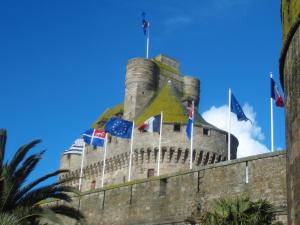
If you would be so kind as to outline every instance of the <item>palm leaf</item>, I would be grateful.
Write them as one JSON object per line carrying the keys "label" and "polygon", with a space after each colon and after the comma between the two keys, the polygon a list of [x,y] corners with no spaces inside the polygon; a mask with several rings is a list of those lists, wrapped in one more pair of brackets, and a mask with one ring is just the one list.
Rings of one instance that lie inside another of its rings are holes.
{"label": "palm leaf", "polygon": [[[5,210],[5,208],[11,208],[15,207],[14,200],[16,195],[21,187],[21,186],[26,180],[26,179],[30,174],[36,166],[40,159],[43,152],[42,152],[38,154],[35,154],[29,157],[24,161],[22,166],[14,173],[16,174],[10,174],[10,172],[5,173],[6,179],[6,180],[3,192],[5,194],[2,199],[2,210]],[[8,172],[10,167],[5,167]]]}
{"label": "palm leaf", "polygon": [[3,163],[5,154],[6,138],[7,140],[6,130],[2,129],[0,129],[0,167],[2,168]]}
{"label": "palm leaf", "polygon": [[19,219],[19,222],[23,223],[29,221],[31,225],[36,225],[40,224],[37,220],[45,219],[50,221],[56,224],[63,225],[64,225],[63,221],[50,209],[44,208],[34,208],[24,216]]}
{"label": "palm leaf", "polygon": [[71,207],[64,205],[59,205],[57,206],[53,206],[49,208],[55,213],[63,215],[76,220],[82,225],[85,225],[86,223],[86,221],[84,215],[79,211]]}
{"label": "palm leaf", "polygon": [[47,174],[44,176],[30,183],[21,189],[16,195],[14,200],[17,202],[18,201],[27,193],[37,185],[48,179],[52,177],[54,177],[62,173],[68,172],[68,170],[58,170],[52,173]]}
{"label": "palm leaf", "polygon": [[0,225],[21,225],[21,223],[17,220],[19,220],[15,215],[7,213],[0,213]]}
{"label": "palm leaf", "polygon": [[40,140],[33,140],[33,141],[29,143],[24,145],[18,149],[18,150],[14,155],[12,159],[9,164],[9,171],[12,173],[14,173],[16,169],[21,162],[24,158],[28,152],[29,151],[36,145],[42,141]]}
{"label": "palm leaf", "polygon": [[[35,140],[19,148],[10,163],[3,163],[4,158],[6,138],[6,130],[0,130],[0,221],[7,221],[11,224],[25,224],[38,225],[41,218],[44,218],[57,224],[63,224],[59,215],[63,215],[79,221],[82,224],[86,224],[83,215],[75,209],[69,206],[51,206],[47,208],[41,203],[48,199],[56,199],[62,201],[62,204],[71,202],[73,194],[77,194],[81,193],[75,188],[64,185],[75,178],[63,179],[51,184],[37,188],[38,185],[50,178],[69,171],[65,170],[59,170],[45,175],[40,178],[25,185],[25,183],[28,177],[36,167],[38,163],[41,159],[44,152],[45,151],[27,156],[28,152],[37,144],[40,143],[40,140]],[[8,219],[17,219],[17,221],[11,221]]]}
{"label": "palm leaf", "polygon": [[20,205],[26,206],[30,205],[34,205],[37,204],[43,200],[50,198],[58,199],[63,201],[70,202],[72,197],[68,194],[70,193],[74,193],[74,187],[64,186],[59,186],[47,185],[49,186],[42,187],[35,190],[31,192],[26,195],[15,204]]}

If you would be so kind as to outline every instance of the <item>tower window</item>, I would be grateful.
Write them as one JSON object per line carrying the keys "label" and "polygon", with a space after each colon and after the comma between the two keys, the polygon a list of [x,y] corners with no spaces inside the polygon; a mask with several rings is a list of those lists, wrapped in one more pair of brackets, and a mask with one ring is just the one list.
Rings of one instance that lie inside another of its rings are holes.
{"label": "tower window", "polygon": [[167,183],[167,179],[165,178],[166,179],[161,179],[160,182],[159,196],[165,196],[166,194]]}
{"label": "tower window", "polygon": [[209,136],[210,134],[210,130],[206,128],[203,128],[203,135],[205,136]]}
{"label": "tower window", "polygon": [[154,169],[152,168],[150,169],[148,169],[147,178],[154,176]]}
{"label": "tower window", "polygon": [[96,185],[96,181],[94,179],[91,183],[91,188],[89,189],[94,190],[95,190]]}
{"label": "tower window", "polygon": [[174,124],[174,126],[173,131],[178,132],[180,132],[181,129],[180,124]]}

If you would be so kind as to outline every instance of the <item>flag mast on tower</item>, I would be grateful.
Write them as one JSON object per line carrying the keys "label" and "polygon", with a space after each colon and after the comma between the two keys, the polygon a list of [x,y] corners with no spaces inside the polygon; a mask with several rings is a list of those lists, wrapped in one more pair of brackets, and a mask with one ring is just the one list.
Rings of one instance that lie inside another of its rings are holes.
{"label": "flag mast on tower", "polygon": [[149,23],[145,18],[146,13],[144,12],[142,12],[142,26],[144,34],[145,37],[146,35],[146,56],[147,60],[149,57],[149,39],[150,31],[149,27],[150,25]]}
{"label": "flag mast on tower", "polygon": [[273,75],[271,71],[270,75],[271,87],[270,105],[270,113],[271,113],[270,117],[271,121],[271,151],[274,152],[274,129],[273,112],[273,99],[275,102],[276,106],[280,107],[284,107],[284,101],[282,96],[281,96],[276,84],[273,78]]}

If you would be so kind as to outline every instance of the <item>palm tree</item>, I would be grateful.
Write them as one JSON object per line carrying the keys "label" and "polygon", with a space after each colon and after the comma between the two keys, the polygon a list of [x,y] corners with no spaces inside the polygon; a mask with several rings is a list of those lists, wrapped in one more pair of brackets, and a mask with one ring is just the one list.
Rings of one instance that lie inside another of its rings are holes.
{"label": "palm tree", "polygon": [[78,194],[78,192],[75,188],[63,185],[70,180],[63,180],[47,185],[41,186],[41,183],[50,178],[55,177],[60,174],[67,172],[66,170],[58,170],[41,177],[29,183],[25,183],[28,177],[35,168],[42,157],[45,151],[27,156],[27,153],[41,141],[39,140],[35,140],[20,147],[9,162],[4,162],[5,150],[7,136],[5,129],[0,129],[0,225],[13,224],[23,225],[24,224],[30,224],[34,225],[39,224],[40,219],[46,219],[56,224],[64,224],[58,215],[66,216],[75,220],[81,224],[85,224],[84,216],[77,210],[71,207],[62,204],[53,206],[51,204],[47,206],[41,204],[47,200],[52,199],[67,203],[71,202],[71,195]]}
{"label": "palm tree", "polygon": [[207,212],[202,215],[201,219],[201,224],[206,225],[258,225],[256,224],[265,225],[271,225],[275,215],[273,206],[269,202],[265,200],[252,201],[247,197],[238,197],[233,199],[225,199],[223,198],[216,201],[215,203],[213,212]]}

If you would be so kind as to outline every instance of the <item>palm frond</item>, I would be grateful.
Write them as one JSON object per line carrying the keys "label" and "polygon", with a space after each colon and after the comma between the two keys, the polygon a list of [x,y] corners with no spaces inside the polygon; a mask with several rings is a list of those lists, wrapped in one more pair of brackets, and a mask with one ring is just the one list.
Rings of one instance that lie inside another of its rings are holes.
{"label": "palm frond", "polygon": [[6,213],[0,213],[0,225],[20,225],[22,224],[18,221],[19,219],[14,214]]}
{"label": "palm frond", "polygon": [[27,178],[36,167],[40,160],[42,159],[42,155],[44,154],[44,150],[43,152],[37,153],[30,156],[26,159],[20,167],[16,170],[14,174],[11,175],[13,180],[15,181],[15,184],[17,188],[20,188],[25,182]]}
{"label": "palm frond", "polygon": [[5,149],[7,136],[6,134],[6,130],[4,129],[0,129],[0,165],[1,169],[4,161],[5,151]]}
{"label": "palm frond", "polygon": [[30,205],[34,205],[39,203],[43,200],[50,198],[58,199],[63,201],[70,202],[72,197],[68,194],[73,193],[74,193],[74,187],[64,186],[58,185],[60,186],[47,185],[49,186],[42,187],[37,189],[30,192],[18,201],[15,203],[18,205],[26,206]]}
{"label": "palm frond", "polygon": [[37,225],[41,223],[37,222],[42,219],[45,219],[59,225],[64,225],[63,221],[55,214],[55,212],[50,209],[46,208],[33,208],[24,216],[19,219],[19,222],[23,223],[26,222],[30,222],[31,225]]}
{"label": "palm frond", "polygon": [[[83,215],[70,206],[63,206],[48,207],[41,204],[48,199],[56,199],[62,201],[62,204],[71,202],[73,194],[77,194],[81,193],[75,188],[64,185],[75,178],[62,179],[57,182],[39,188],[36,186],[47,180],[47,179],[69,171],[65,170],[59,170],[45,175],[40,178],[25,185],[27,178],[36,167],[45,151],[27,156],[27,154],[36,144],[40,143],[40,140],[35,140],[21,147],[13,157],[10,163],[3,163],[5,151],[6,135],[6,130],[0,130],[0,223],[3,221],[10,221],[10,214],[12,219],[17,219],[17,221],[8,222],[9,224],[24,225],[38,225],[41,218],[44,218],[57,224],[63,225],[60,215],[64,215],[78,221],[82,224],[86,224]],[[8,225],[6,224],[0,224],[1,225]]]}
{"label": "palm frond", "polygon": [[26,180],[26,179],[34,169],[41,158],[43,152],[40,153],[32,155],[26,159],[21,167],[17,169],[17,171],[13,174],[12,175],[9,171],[9,167],[4,166],[4,171],[8,171],[4,174],[5,180],[3,190],[3,194],[1,204],[1,208],[3,212],[3,210],[15,207],[15,202],[14,200],[16,195],[20,189],[22,185]]}
{"label": "palm frond", "polygon": [[[15,196],[15,200],[16,202],[18,201],[26,194],[31,190],[37,185],[48,179],[52,177],[54,177],[62,173],[68,172],[68,170],[58,170],[52,173],[47,174],[44,176],[30,183],[21,189]],[[54,185],[56,184],[51,184]]]}
{"label": "palm frond", "polygon": [[36,139],[38,140],[34,140],[29,143],[22,146],[18,149],[18,150],[14,155],[9,164],[9,170],[11,173],[15,173],[14,172],[20,163],[21,163],[28,152],[29,151],[36,145],[42,141],[40,140]]}
{"label": "palm frond", "polygon": [[86,223],[86,221],[84,215],[79,211],[71,207],[63,205],[59,205],[57,206],[53,206],[49,208],[55,213],[63,215],[76,220],[82,225],[85,225]]}

